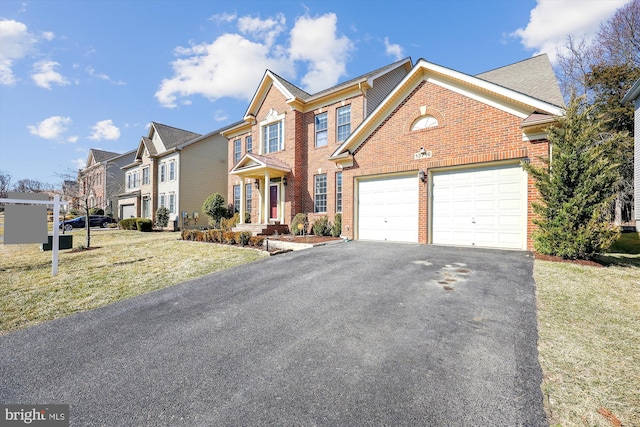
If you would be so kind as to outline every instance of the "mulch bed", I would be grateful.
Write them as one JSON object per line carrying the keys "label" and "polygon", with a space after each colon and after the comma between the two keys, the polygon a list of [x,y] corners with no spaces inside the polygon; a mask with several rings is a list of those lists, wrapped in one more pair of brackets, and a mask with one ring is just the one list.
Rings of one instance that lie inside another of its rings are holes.
{"label": "mulch bed", "polygon": [[555,262],[560,262],[569,263],[588,266],[599,267],[604,267],[606,266],[593,260],[571,259],[565,259],[561,257],[541,254],[534,252],[534,258],[539,260]]}
{"label": "mulch bed", "polygon": [[275,240],[286,241],[296,243],[302,243],[311,244],[322,243],[330,241],[335,241],[342,240],[340,237],[324,236],[307,235],[307,236],[280,235],[276,236],[273,235],[269,236],[262,236],[271,240]]}

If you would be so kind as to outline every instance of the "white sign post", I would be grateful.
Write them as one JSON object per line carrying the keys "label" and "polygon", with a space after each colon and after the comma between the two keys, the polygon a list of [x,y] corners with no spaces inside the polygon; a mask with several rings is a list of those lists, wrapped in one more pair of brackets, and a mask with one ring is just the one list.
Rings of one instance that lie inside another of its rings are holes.
{"label": "white sign post", "polygon": [[[53,235],[52,248],[53,252],[52,257],[52,276],[56,276],[58,271],[59,235],[59,228],[58,224],[61,206],[69,203],[65,201],[61,201],[59,195],[55,195],[53,201],[45,200],[12,199],[0,199],[0,203],[20,204],[37,205],[53,205],[53,212],[54,216],[53,227]],[[28,227],[31,224],[19,224]]]}

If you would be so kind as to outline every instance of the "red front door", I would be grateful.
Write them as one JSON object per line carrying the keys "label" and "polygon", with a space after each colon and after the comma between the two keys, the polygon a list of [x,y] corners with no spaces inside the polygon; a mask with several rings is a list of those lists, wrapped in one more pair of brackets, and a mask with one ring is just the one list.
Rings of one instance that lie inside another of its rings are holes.
{"label": "red front door", "polygon": [[277,185],[274,185],[270,186],[270,218],[278,219],[278,187]]}

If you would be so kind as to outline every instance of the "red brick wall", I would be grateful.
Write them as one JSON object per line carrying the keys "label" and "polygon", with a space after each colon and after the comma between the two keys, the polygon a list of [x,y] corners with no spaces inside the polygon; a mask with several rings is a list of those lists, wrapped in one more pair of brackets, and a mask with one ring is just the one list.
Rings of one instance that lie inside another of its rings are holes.
{"label": "red brick wall", "polygon": [[[522,140],[521,118],[431,83],[422,82],[403,102],[369,137],[354,153],[355,165],[343,171],[344,195],[353,195],[355,178],[361,176],[423,170],[427,173],[431,169],[457,165],[480,165],[484,163],[529,157],[532,163],[539,163],[539,157],[548,155],[548,145],[547,141],[529,142]],[[418,242],[428,243],[428,209],[427,184],[420,185],[419,229]],[[352,197],[345,197],[343,203],[343,235],[354,238],[354,209]],[[427,114],[435,116],[439,122],[438,127],[415,131],[410,130],[412,123],[422,115],[419,108],[425,106]],[[539,196],[530,177],[528,187],[528,249],[533,249],[529,233],[533,228],[530,203]],[[431,159],[414,160],[414,154],[422,147],[433,153]]]}

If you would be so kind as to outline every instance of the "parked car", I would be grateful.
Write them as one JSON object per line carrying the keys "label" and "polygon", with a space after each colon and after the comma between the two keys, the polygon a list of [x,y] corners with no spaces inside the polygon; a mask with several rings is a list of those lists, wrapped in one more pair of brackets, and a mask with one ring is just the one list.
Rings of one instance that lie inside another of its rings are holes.
{"label": "parked car", "polygon": [[[89,218],[90,223],[90,227],[101,227],[105,228],[111,223],[116,223],[116,220],[108,216],[90,215]],[[73,219],[67,220],[61,223],[58,227],[63,228],[68,231],[72,230],[74,228],[84,228],[85,226],[86,216],[80,216]]]}

